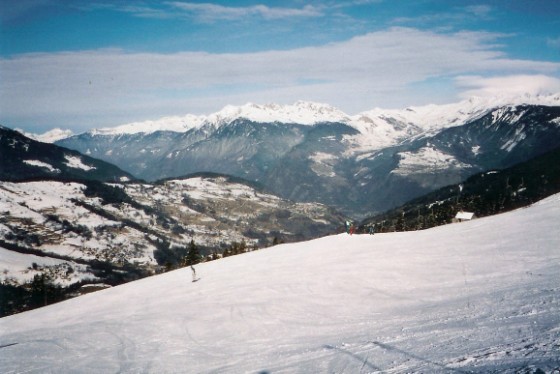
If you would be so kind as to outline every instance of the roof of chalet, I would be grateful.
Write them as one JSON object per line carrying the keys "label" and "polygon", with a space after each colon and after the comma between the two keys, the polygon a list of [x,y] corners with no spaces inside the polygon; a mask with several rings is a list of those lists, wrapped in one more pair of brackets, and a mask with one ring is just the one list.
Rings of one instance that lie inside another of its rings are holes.
{"label": "roof of chalet", "polygon": [[470,220],[474,217],[474,213],[470,212],[459,211],[456,215],[455,218],[457,219],[466,220]]}

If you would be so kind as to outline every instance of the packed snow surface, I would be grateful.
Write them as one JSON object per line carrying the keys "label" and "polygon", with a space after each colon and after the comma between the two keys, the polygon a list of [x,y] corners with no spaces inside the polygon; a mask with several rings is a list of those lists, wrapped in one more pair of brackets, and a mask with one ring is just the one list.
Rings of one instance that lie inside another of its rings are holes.
{"label": "packed snow surface", "polygon": [[196,266],[197,282],[192,282],[191,270],[186,268],[84,296],[36,310],[0,319],[0,366],[5,373],[117,372],[124,373],[306,373],[503,372],[553,372],[560,368],[560,196],[555,195],[531,207],[496,216],[415,232],[368,235],[336,235],[312,241],[277,246]]}

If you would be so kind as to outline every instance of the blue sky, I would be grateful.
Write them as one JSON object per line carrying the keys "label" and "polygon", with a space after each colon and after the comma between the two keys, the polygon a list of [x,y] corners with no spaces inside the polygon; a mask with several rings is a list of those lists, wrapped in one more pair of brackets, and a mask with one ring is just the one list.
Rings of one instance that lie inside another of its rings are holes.
{"label": "blue sky", "polygon": [[453,102],[474,95],[560,93],[560,0],[497,0],[475,1],[432,0],[268,1],[142,1],[0,0],[0,124],[40,133],[58,126],[78,131],[173,115],[210,114],[228,104],[241,105],[249,102],[290,104],[298,100],[325,102],[353,114],[376,107],[400,108],[412,105]]}

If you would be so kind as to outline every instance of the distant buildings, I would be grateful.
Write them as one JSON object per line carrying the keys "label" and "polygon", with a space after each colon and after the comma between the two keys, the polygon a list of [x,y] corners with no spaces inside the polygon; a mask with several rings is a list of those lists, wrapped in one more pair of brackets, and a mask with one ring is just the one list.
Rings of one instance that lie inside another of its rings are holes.
{"label": "distant buildings", "polygon": [[456,215],[454,219],[454,222],[458,222],[469,221],[475,218],[476,218],[475,214],[471,212],[459,211]]}

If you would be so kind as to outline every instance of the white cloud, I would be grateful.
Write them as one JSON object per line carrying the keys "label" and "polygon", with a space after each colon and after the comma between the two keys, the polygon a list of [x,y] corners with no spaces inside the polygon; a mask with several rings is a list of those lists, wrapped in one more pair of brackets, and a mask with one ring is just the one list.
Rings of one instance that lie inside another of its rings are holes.
{"label": "white cloud", "polygon": [[[412,90],[417,83],[442,78],[448,80],[451,87],[472,91],[489,90],[491,76],[540,76],[550,84],[546,76],[558,76],[560,63],[509,59],[495,44],[504,35],[482,32],[438,33],[406,28],[393,28],[326,45],[282,51],[218,54],[202,52],[187,52],[167,54],[145,53],[127,53],[121,50],[104,50],[58,53],[29,54],[0,59],[0,70],[3,76],[0,88],[0,109],[3,124],[22,127],[31,122],[62,126],[79,123],[83,126],[99,127],[175,114],[206,113],[220,109],[225,104],[243,104],[248,101],[290,103],[301,99],[328,102],[351,114],[378,106],[402,106],[424,104],[441,97],[437,90]],[[533,80],[519,80],[519,89],[534,89]],[[453,77],[478,76],[468,86],[464,78],[453,81]]]}
{"label": "white cloud", "polygon": [[492,12],[492,8],[490,6],[486,5],[474,5],[470,6],[466,6],[464,9],[466,12],[480,18],[485,18],[489,17],[490,13]]}
{"label": "white cloud", "polygon": [[560,79],[544,75],[511,75],[507,76],[493,77],[465,76],[457,77],[456,82],[458,86],[464,90],[461,95],[463,97],[478,96],[482,97],[495,96],[509,96],[529,94],[532,95],[560,93]]}
{"label": "white cloud", "polygon": [[108,9],[129,14],[141,18],[169,19],[174,18],[183,18],[200,22],[211,23],[221,21],[237,21],[244,20],[249,18],[258,17],[268,20],[286,19],[297,17],[303,18],[308,17],[320,17],[325,15],[320,8],[312,5],[306,5],[301,8],[271,7],[267,5],[261,4],[243,7],[232,7],[209,3],[200,3],[176,1],[166,1],[161,3],[151,4],[140,4],[94,3],[76,4],[75,8],[85,11],[94,11],[102,9]]}
{"label": "white cloud", "polygon": [[245,7],[231,7],[207,3],[177,2],[167,2],[166,4],[171,6],[176,10],[182,11],[200,20],[208,22],[223,20],[232,20],[241,19],[254,16],[260,16],[266,19],[277,19],[295,17],[315,17],[323,15],[318,9],[311,5],[306,5],[302,8],[293,8],[271,7],[261,4]]}

